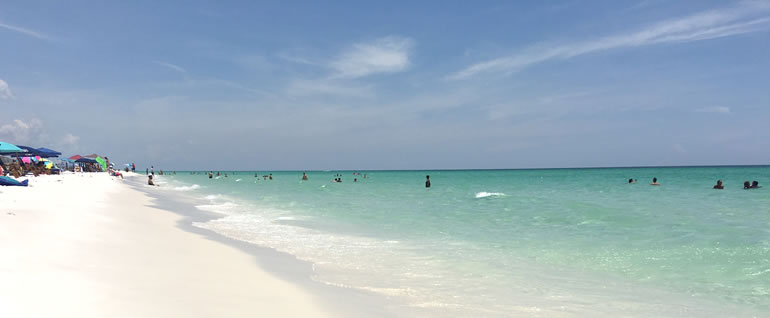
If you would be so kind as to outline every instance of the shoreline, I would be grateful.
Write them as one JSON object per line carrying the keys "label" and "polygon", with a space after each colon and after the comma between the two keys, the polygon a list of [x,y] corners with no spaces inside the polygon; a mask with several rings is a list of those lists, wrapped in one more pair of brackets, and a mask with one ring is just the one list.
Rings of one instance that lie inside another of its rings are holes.
{"label": "shoreline", "polygon": [[[253,257],[256,266],[315,295],[321,298],[322,305],[334,308],[334,317],[401,317],[410,316],[404,312],[394,313],[390,308],[405,306],[389,300],[387,296],[356,289],[326,284],[312,279],[313,266],[311,262],[299,259],[296,256],[267,247],[228,237],[214,231],[192,225],[197,222],[203,223],[227,216],[220,213],[198,209],[195,203],[188,200],[201,200],[189,197],[184,197],[183,193],[150,191],[151,187],[145,187],[143,183],[131,180],[128,186],[135,190],[143,193],[152,199],[150,206],[180,216],[175,226],[184,231],[194,233],[221,244],[233,247]],[[139,178],[143,180],[144,174],[139,174],[131,179]]]}
{"label": "shoreline", "polygon": [[148,191],[141,191],[141,175],[130,174],[123,180],[99,173],[54,175],[30,178],[31,187],[3,187],[0,191],[0,246],[4,252],[0,256],[0,316],[6,317],[199,317],[222,316],[230,317],[251,316],[344,317],[360,316],[389,317],[376,296],[311,283],[309,265],[275,251],[249,244],[230,241],[207,230],[195,228],[189,220],[213,217],[191,208],[162,195],[154,196]]}

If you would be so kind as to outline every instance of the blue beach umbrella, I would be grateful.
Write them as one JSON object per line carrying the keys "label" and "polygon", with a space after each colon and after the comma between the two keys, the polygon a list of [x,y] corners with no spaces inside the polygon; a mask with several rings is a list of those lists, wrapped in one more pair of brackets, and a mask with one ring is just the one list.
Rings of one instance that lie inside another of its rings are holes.
{"label": "blue beach umbrella", "polygon": [[23,152],[23,150],[15,145],[1,141],[0,142],[0,153],[18,153]]}
{"label": "blue beach umbrella", "polygon": [[57,151],[42,147],[35,149],[39,152],[43,154],[45,154],[46,157],[57,157],[61,155],[61,153]]}

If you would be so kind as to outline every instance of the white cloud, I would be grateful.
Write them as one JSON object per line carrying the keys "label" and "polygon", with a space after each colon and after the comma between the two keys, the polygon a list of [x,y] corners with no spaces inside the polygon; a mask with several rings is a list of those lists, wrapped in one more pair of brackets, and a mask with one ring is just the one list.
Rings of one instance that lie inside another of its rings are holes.
{"label": "white cloud", "polygon": [[414,41],[409,38],[394,36],[388,36],[376,40],[372,42],[359,43],[355,44],[347,51],[342,54],[329,65],[336,71],[335,78],[356,78],[378,73],[392,73],[404,71],[410,66],[409,55]]}
{"label": "white cloud", "polygon": [[349,84],[351,83],[344,84],[337,81],[329,80],[294,80],[289,86],[287,92],[289,96],[302,96],[321,95],[347,97],[360,98],[372,97],[374,93],[371,86],[364,86]]}
{"label": "white cloud", "polygon": [[166,62],[160,61],[152,61],[156,64],[160,65],[178,72],[184,73],[188,72],[185,69],[177,65]]}
{"label": "white cloud", "polygon": [[2,28],[20,33],[29,36],[45,40],[49,40],[52,38],[51,37],[43,33],[28,29],[22,27],[16,26],[11,25],[0,22],[0,28]]}
{"label": "white cloud", "polygon": [[12,123],[0,125],[0,140],[2,140],[13,143],[26,144],[32,142],[39,142],[45,135],[43,131],[43,126],[41,121],[34,118],[26,122],[19,119],[14,119]]}
{"label": "white cloud", "polygon": [[701,108],[696,110],[696,112],[715,113],[729,114],[732,112],[731,111],[729,107],[719,106],[715,106],[713,107],[707,107]]}
{"label": "white cloud", "polygon": [[0,100],[12,99],[14,97],[10,89],[8,84],[4,80],[0,79]]}
{"label": "white cloud", "polygon": [[68,145],[74,145],[78,142],[80,138],[79,136],[75,136],[70,133],[67,133],[67,134],[63,136],[62,141],[63,144]]}
{"label": "white cloud", "polygon": [[563,60],[590,53],[607,50],[668,43],[679,43],[712,39],[767,30],[770,25],[770,16],[766,15],[770,7],[767,3],[753,2],[746,2],[737,7],[725,9],[707,11],[681,18],[661,22],[635,32],[610,36],[588,41],[545,47],[536,47],[530,48],[520,53],[475,64],[449,76],[448,79],[465,79],[481,73],[511,73],[533,65],[551,60],[559,59]]}

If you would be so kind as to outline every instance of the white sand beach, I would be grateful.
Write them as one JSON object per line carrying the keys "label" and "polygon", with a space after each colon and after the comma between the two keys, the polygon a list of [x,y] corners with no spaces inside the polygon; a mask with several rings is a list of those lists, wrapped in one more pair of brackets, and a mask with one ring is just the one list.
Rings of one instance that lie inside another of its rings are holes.
{"label": "white sand beach", "polygon": [[0,187],[0,290],[0,317],[323,317],[331,315],[314,295],[261,269],[252,256],[238,249],[183,230],[175,225],[181,216],[151,207],[151,199],[145,194],[130,187],[122,180],[100,173],[35,177],[30,178],[30,187]]}

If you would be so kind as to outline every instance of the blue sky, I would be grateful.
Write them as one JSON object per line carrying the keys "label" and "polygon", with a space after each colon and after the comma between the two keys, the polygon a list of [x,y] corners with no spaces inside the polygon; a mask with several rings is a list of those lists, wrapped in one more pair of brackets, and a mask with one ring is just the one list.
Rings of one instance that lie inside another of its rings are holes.
{"label": "blue sky", "polygon": [[69,154],[104,153],[115,160],[172,169],[374,169],[503,168],[731,164],[769,164],[770,152],[770,53],[770,1],[496,1],[348,2],[166,1],[97,2],[89,1],[22,1],[0,4],[0,141],[54,148]]}

